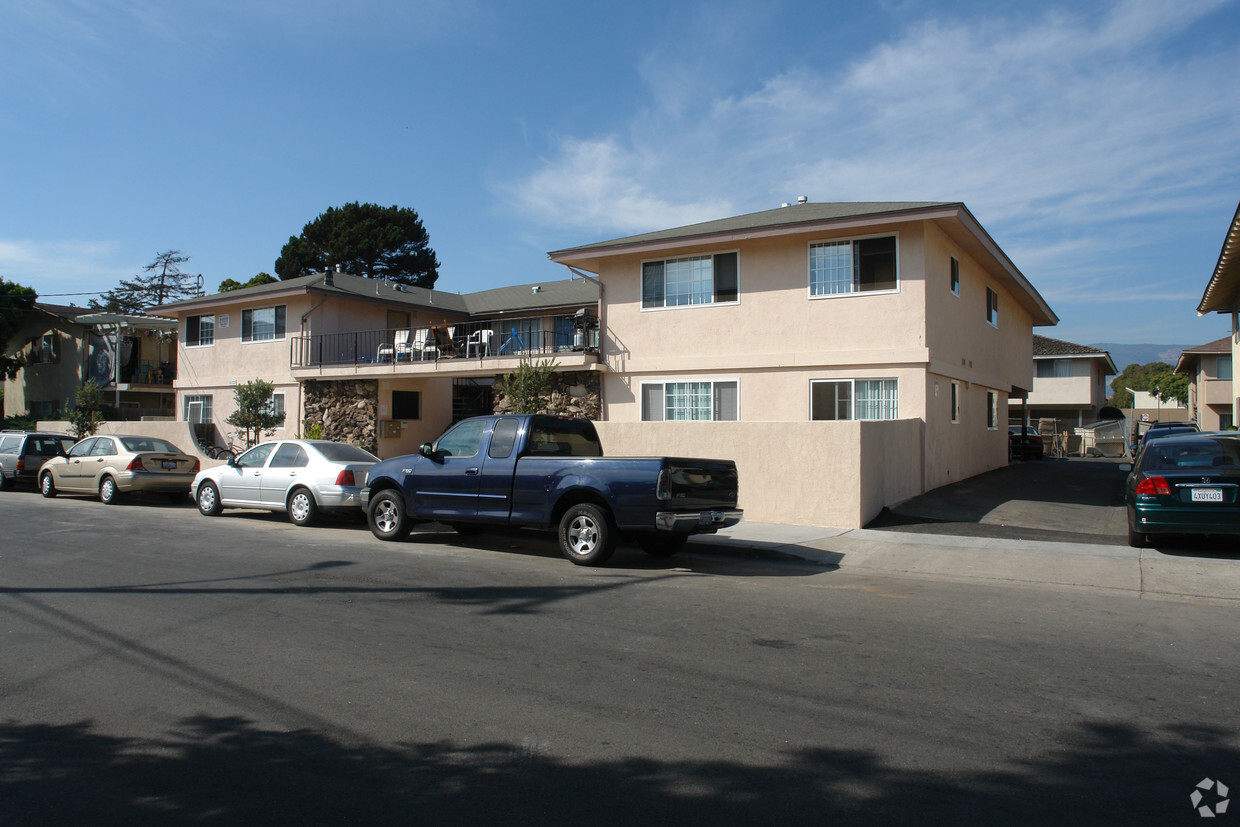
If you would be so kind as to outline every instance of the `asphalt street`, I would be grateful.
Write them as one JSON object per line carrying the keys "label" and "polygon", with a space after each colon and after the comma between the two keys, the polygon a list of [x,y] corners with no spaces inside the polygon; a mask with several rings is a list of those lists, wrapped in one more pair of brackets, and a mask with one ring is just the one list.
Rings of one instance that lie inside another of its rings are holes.
{"label": "asphalt street", "polygon": [[[727,538],[664,561],[623,548],[606,569],[578,568],[560,558],[551,540],[530,533],[465,539],[431,526],[399,544],[379,543],[355,520],[298,530],[282,517],[241,511],[204,519],[194,508],[130,501],[111,508],[83,498],[43,499],[31,491],[0,494],[0,823],[634,823],[818,824],[839,819],[854,823],[1197,823],[1189,796],[1205,777],[1240,784],[1240,628],[1234,601],[949,574],[890,572],[844,562],[860,551],[837,552],[837,564]],[[824,538],[857,544],[886,531]]]}

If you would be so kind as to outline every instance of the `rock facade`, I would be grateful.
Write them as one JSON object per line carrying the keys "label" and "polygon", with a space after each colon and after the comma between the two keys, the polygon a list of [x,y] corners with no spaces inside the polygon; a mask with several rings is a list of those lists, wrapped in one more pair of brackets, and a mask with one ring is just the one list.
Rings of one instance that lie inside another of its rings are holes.
{"label": "rock facade", "polygon": [[304,386],[305,397],[302,433],[306,435],[317,422],[322,426],[321,438],[355,445],[373,453],[377,452],[378,380],[307,381]]}
{"label": "rock facade", "polygon": [[[597,421],[601,415],[601,384],[600,373],[592,371],[554,373],[551,378],[551,389],[539,413],[577,417]],[[499,377],[494,386],[494,412],[498,414],[513,413],[512,404],[503,393],[503,378]]]}

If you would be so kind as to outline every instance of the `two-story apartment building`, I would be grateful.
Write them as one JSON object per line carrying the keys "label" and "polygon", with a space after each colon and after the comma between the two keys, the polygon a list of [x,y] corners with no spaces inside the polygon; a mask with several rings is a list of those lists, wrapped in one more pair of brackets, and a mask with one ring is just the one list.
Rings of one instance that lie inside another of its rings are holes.
{"label": "two-story apartment building", "polygon": [[1032,383],[1032,327],[1058,323],[1054,312],[963,204],[946,202],[802,204],[555,251],[550,260],[596,275],[602,287],[603,443],[608,452],[719,456],[736,460],[741,475],[743,504],[750,519],[837,526],[862,526],[885,506],[1006,463],[1008,398],[1025,396]]}
{"label": "two-story apartment building", "polygon": [[115,409],[115,416],[136,420],[143,416],[171,416],[172,384],[175,373],[174,323],[164,318],[107,313],[93,309],[37,303],[24,319],[22,329],[8,341],[9,356],[20,357],[24,364],[13,379],[4,379],[5,414],[48,419],[56,417],[72,406],[75,392],[89,379],[105,390],[104,401]]}
{"label": "two-story apartment building", "polygon": [[1228,428],[1234,425],[1233,411],[1234,395],[1232,380],[1233,356],[1233,337],[1229,336],[1201,345],[1183,350],[1175,368],[1175,372],[1189,375],[1189,417],[1196,421],[1202,430],[1216,430]]}
{"label": "two-story apartment building", "polygon": [[1094,347],[1072,343],[1034,334],[1033,339],[1033,381],[1027,399],[1009,399],[1011,421],[1015,424],[1023,423],[1025,415],[1032,424],[1048,419],[1056,421],[1056,432],[1081,426],[1097,420],[1099,412],[1105,405],[1108,394],[1107,377],[1118,372],[1108,352]]}
{"label": "two-story apartment building", "polygon": [[566,412],[597,410],[595,326],[598,312],[598,286],[586,280],[575,279],[516,286],[463,295],[329,272],[171,303],[159,310],[177,320],[179,373],[176,385],[178,419],[200,425],[200,437],[235,448],[242,447],[226,419],[236,409],[235,388],[257,378],[274,384],[272,407],[287,417],[275,437],[308,434],[317,423],[324,438],[351,442],[386,457],[412,453],[420,443],[436,437],[456,418],[492,410],[495,379],[516,369],[522,357],[552,360],[563,381]]}
{"label": "two-story apartment building", "polygon": [[[1238,206],[1225,237],[1215,268],[1208,282],[1198,307],[1198,314],[1215,313],[1230,315],[1231,324],[1230,346],[1232,365],[1240,354],[1240,206]],[[1237,411],[1240,407],[1240,395],[1235,384],[1231,382],[1230,423],[1234,426],[1237,422]],[[1220,422],[1227,406],[1223,400],[1206,403],[1212,410],[1220,415]],[[1221,386],[1214,389],[1216,395],[1221,391]]]}

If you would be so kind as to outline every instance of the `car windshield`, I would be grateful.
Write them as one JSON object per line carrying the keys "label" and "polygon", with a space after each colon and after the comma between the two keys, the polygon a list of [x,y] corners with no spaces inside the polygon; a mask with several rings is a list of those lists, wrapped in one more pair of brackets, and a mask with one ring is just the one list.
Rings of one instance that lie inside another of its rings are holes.
{"label": "car windshield", "polygon": [[378,458],[372,454],[356,446],[345,443],[324,442],[320,443],[314,443],[312,447],[328,460],[335,462],[379,462]]}
{"label": "car windshield", "polygon": [[137,453],[149,452],[170,453],[180,453],[179,449],[174,445],[162,439],[145,437],[121,438],[122,443],[126,450]]}

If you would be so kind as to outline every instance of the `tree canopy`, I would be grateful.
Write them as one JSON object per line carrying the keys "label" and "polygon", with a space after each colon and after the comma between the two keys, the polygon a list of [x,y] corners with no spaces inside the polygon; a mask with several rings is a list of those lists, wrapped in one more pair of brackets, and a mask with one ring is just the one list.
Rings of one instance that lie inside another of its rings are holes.
{"label": "tree canopy", "polygon": [[0,276],[0,374],[8,375],[11,379],[22,365],[20,359],[7,357],[8,340],[21,329],[27,314],[33,309],[37,296],[36,290],[6,280]]}
{"label": "tree canopy", "polygon": [[260,272],[244,284],[230,278],[226,279],[220,283],[218,290],[220,293],[272,283],[280,281],[266,272]]}
{"label": "tree canopy", "polygon": [[244,430],[246,447],[255,445],[264,433],[270,433],[285,422],[285,413],[281,412],[277,413],[271,404],[274,390],[274,384],[260,379],[240,384],[233,389],[237,409],[224,420],[229,424]]}
{"label": "tree canopy", "polygon": [[1188,400],[1188,391],[1189,377],[1184,374],[1175,374],[1172,365],[1159,361],[1142,365],[1132,364],[1125,367],[1123,372],[1111,382],[1113,393],[1109,403],[1118,408],[1131,408],[1133,404],[1133,396],[1127,389],[1150,392],[1165,402],[1177,401],[1186,404]]}
{"label": "tree canopy", "polygon": [[380,278],[399,283],[431,288],[437,280],[439,262],[429,243],[429,236],[416,211],[410,208],[382,207],[375,204],[353,202],[338,208],[332,207],[304,227],[300,236],[290,237],[275,263],[276,274],[283,280],[309,275],[340,265],[345,272],[370,278]]}
{"label": "tree canopy", "polygon": [[88,305],[92,308],[116,313],[138,314],[165,303],[198,296],[197,276],[186,273],[178,266],[190,260],[177,249],[156,253],[155,259],[143,268],[144,275],[140,274],[129,280],[121,280],[119,286],[102,294],[100,299],[91,299]]}

